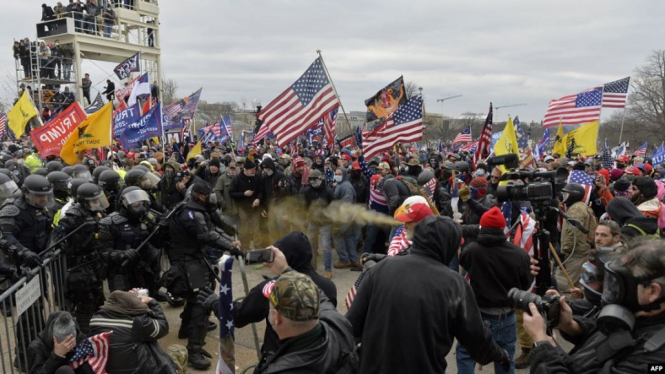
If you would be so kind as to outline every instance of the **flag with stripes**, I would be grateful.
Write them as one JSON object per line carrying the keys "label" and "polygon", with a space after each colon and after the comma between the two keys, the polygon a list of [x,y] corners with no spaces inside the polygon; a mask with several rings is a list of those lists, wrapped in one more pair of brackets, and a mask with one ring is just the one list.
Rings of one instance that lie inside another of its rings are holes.
{"label": "flag with stripes", "polygon": [[213,130],[215,134],[215,138],[222,143],[228,142],[229,141],[233,141],[233,135],[231,125],[231,121],[229,116],[225,116],[227,117],[222,117],[219,123],[217,123]]}
{"label": "flag with stripes", "polygon": [[0,137],[8,136],[7,127],[7,117],[6,113],[2,113],[1,115],[0,113]]}
{"label": "flag with stripes", "polygon": [[622,79],[604,84],[603,89],[602,103],[602,107],[609,108],[624,108],[626,104],[627,95],[630,81],[630,76]]}
{"label": "flag with stripes", "polygon": [[332,110],[338,108],[340,104],[331,83],[324,69],[320,56],[310,66],[300,78],[258,113],[257,117],[275,134],[278,144],[284,145],[295,139]]}
{"label": "flag with stripes", "polygon": [[363,281],[367,274],[368,274],[369,270],[363,270],[348,292],[346,297],[345,300],[345,304],[348,310],[350,307],[358,291],[361,286]]}
{"label": "flag with stripes", "polygon": [[89,365],[93,373],[98,374],[105,374],[108,357],[109,347],[109,336],[112,332],[108,331],[85,339],[76,345],[73,351],[73,354],[69,360],[68,364],[72,369],[76,369],[85,365]]}
{"label": "flag with stripes", "polygon": [[611,156],[610,151],[609,145],[607,139],[605,139],[603,152],[601,160],[603,168],[605,168],[609,170],[612,168],[613,164],[613,160]]}
{"label": "flag with stripes", "polygon": [[216,369],[216,374],[230,374],[234,372],[230,367],[229,363],[233,364],[235,362],[234,355],[234,332],[233,309],[232,284],[232,277],[233,257],[228,255],[223,255],[218,264],[221,278],[219,296],[219,318],[220,334],[219,357]]}
{"label": "flag with stripes", "polygon": [[340,148],[344,148],[352,146],[354,143],[354,134],[349,134],[349,135],[339,140],[338,143],[340,147]]}
{"label": "flag with stripes", "polygon": [[488,114],[478,142],[478,145],[473,157],[473,164],[476,165],[482,160],[489,156],[492,140],[492,132],[493,110],[492,104],[491,102]]}
{"label": "flag with stripes", "polygon": [[542,159],[545,152],[545,150],[551,139],[550,137],[549,128],[545,129],[545,130],[541,139],[536,146],[534,154],[537,160],[541,160]]}
{"label": "flag with stripes", "polygon": [[[536,222],[523,210],[520,215],[520,221],[517,225],[513,239],[513,243],[518,246],[524,249],[526,253],[533,257],[534,255],[534,250],[533,246],[534,234],[536,231]],[[529,291],[532,289],[535,284],[535,279],[534,279],[530,288]]]}
{"label": "flag with stripes", "polygon": [[454,145],[458,143],[472,142],[471,127],[466,127],[468,128],[465,128],[457,135],[453,141],[452,146],[456,146]]}
{"label": "flag with stripes", "polygon": [[645,156],[646,154],[647,149],[648,145],[648,142],[645,142],[637,149],[635,151],[633,154],[633,155],[640,156]]}
{"label": "flag with stripes", "polygon": [[471,153],[474,153],[477,149],[478,145],[478,141],[474,142],[473,142],[466,145],[461,148],[460,147],[460,151],[467,151]]}
{"label": "flag with stripes", "polygon": [[[97,95],[93,101],[89,106],[84,109],[87,115],[94,113],[100,109],[104,106],[104,103],[101,95],[98,91]],[[124,101],[121,102],[124,104]]]}
{"label": "flag with stripes", "polygon": [[324,143],[327,147],[331,147],[335,144],[336,126],[338,112],[338,108],[331,111],[321,119],[324,135]]}
{"label": "flag with stripes", "polygon": [[163,108],[163,127],[165,131],[177,128],[182,128],[185,124],[185,119],[192,119],[194,116],[197,109],[201,94],[203,88],[200,88],[189,96],[182,99]]}
{"label": "flag with stripes", "polygon": [[531,148],[528,143],[528,136],[525,131],[523,125],[522,127],[518,116],[516,116],[513,122],[514,129],[518,144],[520,163],[520,168],[524,169],[527,168],[536,167],[535,159],[532,152]]}
{"label": "flag with stripes", "polygon": [[387,255],[393,257],[397,256],[398,254],[407,250],[411,245],[411,241],[407,237],[405,229],[404,231],[404,226],[400,226],[396,231],[390,243],[388,248]]}
{"label": "flag with stripes", "polygon": [[596,87],[582,91],[577,94],[568,95],[561,98],[550,101],[543,120],[543,127],[557,126],[561,123],[563,125],[577,125],[599,120],[601,111],[601,105],[603,97],[603,87]]}
{"label": "flag with stripes", "polygon": [[581,170],[572,170],[569,175],[567,183],[573,183],[582,185],[585,189],[584,200],[583,200],[585,204],[588,204],[590,198],[594,183],[593,177],[589,175],[585,172]]}
{"label": "flag with stripes", "polygon": [[392,147],[399,142],[406,143],[421,140],[423,135],[422,108],[422,97],[419,95],[412,98],[405,104],[400,107],[380,125],[371,131],[362,135],[363,154],[368,159]]}

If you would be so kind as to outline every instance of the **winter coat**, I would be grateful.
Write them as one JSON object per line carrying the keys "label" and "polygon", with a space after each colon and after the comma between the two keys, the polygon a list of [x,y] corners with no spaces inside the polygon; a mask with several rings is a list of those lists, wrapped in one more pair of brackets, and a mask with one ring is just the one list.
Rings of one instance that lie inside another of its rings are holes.
{"label": "winter coat", "polygon": [[469,275],[471,287],[475,295],[479,308],[512,307],[507,296],[509,290],[514,287],[524,291],[530,288],[533,278],[530,272],[530,257],[524,249],[507,241],[502,229],[494,228],[481,228],[477,241],[467,245],[461,254],[459,260],[460,265],[466,269]]}
{"label": "winter coat", "polygon": [[622,241],[627,242],[636,237],[645,235],[650,236],[660,236],[657,218],[644,216],[636,206],[629,200],[623,197],[616,197],[608,203],[606,208],[607,212],[613,220],[617,222],[621,227]]}
{"label": "winter coat", "polygon": [[342,177],[342,182],[338,183],[335,188],[334,197],[335,200],[339,200],[345,203],[354,204],[356,201],[356,191],[351,183],[349,182],[347,173],[345,169],[341,169],[343,174]]}
{"label": "winter coat", "polygon": [[[578,336],[570,337],[562,333],[563,337],[577,345],[569,355],[560,348],[552,346],[548,343],[540,344],[531,351],[531,373],[608,373],[638,374],[647,372],[648,364],[662,364],[665,360],[665,344],[657,346],[649,351],[645,349],[646,342],[657,333],[665,328],[665,312],[658,315],[646,318],[637,318],[636,323],[631,336],[622,336],[613,338],[615,346],[622,346],[627,343],[626,348],[617,354],[608,353],[604,355],[597,349],[612,339],[596,328],[596,320],[573,316],[583,330]],[[638,340],[630,345],[631,339]]]}
{"label": "winter coat", "polygon": [[[230,197],[234,199],[239,209],[250,209],[254,200],[258,198],[261,186],[261,178],[257,175],[250,177],[245,175],[244,171],[241,171],[233,180],[231,184],[229,193]],[[254,193],[249,197],[244,195],[245,191],[249,190],[254,191]]]}
{"label": "winter coat", "polygon": [[176,184],[174,180],[175,174],[180,171],[180,165],[175,162],[169,161],[165,163],[165,167],[167,165],[174,169],[174,176],[169,178],[165,176],[158,181],[157,189],[159,190],[160,202],[163,207],[167,209],[170,209],[178,203],[183,200],[183,197],[177,189]]}
{"label": "winter coat", "polygon": [[[60,367],[68,364],[68,361],[72,354],[71,352],[65,357],[57,356],[53,351],[54,347],[53,340],[53,329],[52,324],[62,312],[58,311],[50,314],[45,324],[46,328],[41,332],[37,336],[30,344],[28,348],[28,366],[30,374],[53,374]],[[77,345],[87,337],[79,330],[77,325],[77,338],[76,336]]]}
{"label": "winter coat", "polygon": [[384,177],[383,189],[386,197],[388,201],[389,210],[389,214],[393,216],[395,212],[403,202],[403,201],[411,195],[409,190],[404,183],[395,178],[389,174]]}
{"label": "winter coat", "polygon": [[230,191],[232,181],[234,177],[230,176],[227,171],[221,175],[217,180],[217,182],[214,188],[217,197],[218,205],[222,210],[223,214],[229,216],[233,216],[238,215],[238,210],[235,199],[231,198],[229,193]]}
{"label": "winter coat", "polygon": [[[277,351],[280,345],[279,338],[268,321],[269,311],[269,302],[263,294],[263,288],[270,280],[265,280],[254,287],[242,301],[234,303],[234,326],[241,328],[251,323],[255,323],[265,320],[266,326],[261,353],[261,362],[264,362]],[[300,232],[293,232],[275,243],[276,247],[282,250],[290,267],[296,271],[309,276],[335,307],[337,306],[337,292],[335,284],[330,280],[323,277],[312,268],[312,248],[306,236]],[[219,310],[213,306],[212,310]]]}
{"label": "winter coat", "polygon": [[[584,258],[584,262],[591,251],[591,246],[594,241],[597,224],[596,218],[592,210],[587,205],[582,202],[577,202],[568,208],[567,213],[569,217],[578,221],[585,227],[589,229],[589,233],[585,234],[573,226],[565,219],[561,231],[561,252],[567,256],[572,255],[579,258]],[[574,283],[577,280],[573,279]]]}
{"label": "winter coat", "polygon": [[114,296],[115,292],[110,295],[109,300],[92,318],[90,322],[90,334],[94,335],[109,331],[114,331],[109,336],[109,355],[106,369],[109,374],[126,373],[146,374],[151,373],[177,373],[174,364],[167,354],[160,348],[157,340],[167,335],[169,331],[169,326],[161,306],[154,299],[148,303],[149,313],[134,315],[128,313],[105,309]]}
{"label": "winter coat", "polygon": [[386,259],[378,263],[364,280],[347,314],[347,318],[353,326],[355,337],[360,338],[362,345],[360,373],[445,373],[447,365],[445,358],[452,347],[455,338],[465,346],[474,360],[484,365],[501,358],[502,352],[499,346],[494,343],[490,332],[484,325],[471,287],[460,275],[447,266],[459,247],[462,233],[459,227],[447,217],[428,216],[415,227],[413,244],[408,255]]}
{"label": "winter coat", "polygon": [[282,172],[278,171],[273,160],[269,158],[267,158],[262,161],[262,165],[269,169],[274,173],[270,176],[264,175],[262,178],[261,187],[258,198],[260,199],[263,206],[268,207],[277,199],[288,194],[289,193],[283,191],[281,185],[283,185],[284,175]]}

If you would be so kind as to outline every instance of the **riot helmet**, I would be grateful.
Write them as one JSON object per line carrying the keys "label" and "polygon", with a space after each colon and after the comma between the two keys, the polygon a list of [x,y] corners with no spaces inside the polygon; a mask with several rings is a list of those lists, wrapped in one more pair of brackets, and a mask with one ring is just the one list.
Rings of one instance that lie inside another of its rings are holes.
{"label": "riot helmet", "polygon": [[567,183],[562,190],[563,194],[563,199],[562,203],[566,204],[567,206],[571,206],[574,204],[583,200],[585,196],[585,189],[582,185],[574,183]]}
{"label": "riot helmet", "polygon": [[46,164],[46,168],[48,172],[57,171],[62,171],[63,167],[62,163],[58,161],[50,161]]}
{"label": "riot helmet", "polygon": [[124,189],[121,195],[122,209],[128,219],[135,221],[142,220],[149,211],[150,199],[146,191],[136,186],[131,186]]}
{"label": "riot helmet", "polygon": [[115,171],[110,169],[106,170],[99,174],[98,179],[98,185],[106,191],[117,191],[124,183],[124,182],[120,175]]}
{"label": "riot helmet", "polygon": [[46,168],[40,167],[38,168],[36,168],[32,173],[32,174],[44,176],[47,176],[48,172]]}
{"label": "riot helmet", "polygon": [[22,186],[22,191],[26,202],[30,205],[37,208],[51,207],[54,203],[53,192],[52,186],[46,177],[39,175],[31,175],[26,177]]}
{"label": "riot helmet", "polygon": [[0,173],[0,203],[6,199],[12,197],[17,197],[21,195],[21,192],[16,182],[10,177],[4,173]]}
{"label": "riot helmet", "polygon": [[92,175],[93,179],[93,183],[98,184],[99,180],[99,175],[100,177],[101,173],[107,170],[112,170],[110,167],[106,166],[98,166],[93,170]]}
{"label": "riot helmet", "polygon": [[75,200],[76,200],[77,192],[78,188],[85,183],[88,183],[88,181],[84,179],[78,178],[74,179],[71,179],[68,185],[68,191],[70,196]]}
{"label": "riot helmet", "polygon": [[73,170],[71,176],[72,178],[76,178],[85,179],[89,181],[92,181],[92,176],[90,172],[86,166],[84,165],[79,164],[73,166]]}
{"label": "riot helmet", "polygon": [[64,172],[60,171],[54,171],[49,173],[47,177],[48,180],[52,185],[54,189],[54,194],[59,198],[66,198],[69,193],[69,183],[72,178]]}
{"label": "riot helmet", "polygon": [[192,198],[201,204],[204,205],[207,210],[217,209],[217,202],[216,195],[214,191],[209,184],[198,179],[192,186],[190,192]]}
{"label": "riot helmet", "polygon": [[61,171],[65,172],[66,173],[71,176],[74,170],[72,166],[64,166]]}
{"label": "riot helmet", "polygon": [[76,195],[77,197],[77,202],[82,205],[86,209],[92,211],[98,212],[102,212],[109,207],[109,203],[102,189],[97,185],[87,182],[78,187]]}
{"label": "riot helmet", "polygon": [[137,186],[147,191],[149,191],[156,187],[160,180],[156,175],[151,172],[146,168],[141,166],[137,166],[128,171],[125,176],[125,184],[128,186]]}

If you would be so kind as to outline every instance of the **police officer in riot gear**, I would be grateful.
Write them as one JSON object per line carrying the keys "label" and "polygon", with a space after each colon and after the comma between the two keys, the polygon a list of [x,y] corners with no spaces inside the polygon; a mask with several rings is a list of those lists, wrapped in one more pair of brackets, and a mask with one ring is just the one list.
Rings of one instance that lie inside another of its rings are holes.
{"label": "police officer in riot gear", "polygon": [[119,199],[120,209],[104,218],[100,221],[99,232],[99,245],[108,268],[108,284],[111,291],[119,290],[128,291],[136,287],[147,288],[152,295],[157,295],[158,288],[156,280],[159,275],[159,264],[160,250],[163,246],[163,235],[156,234],[142,248],[138,248],[141,244],[159,224],[159,217],[150,211],[149,206],[150,200],[147,193],[138,187],[132,186],[124,189]]}
{"label": "police officer in riot gear", "polygon": [[123,179],[121,178],[120,174],[113,170],[109,169],[103,171],[98,177],[98,184],[104,191],[106,195],[109,202],[109,207],[106,211],[108,215],[116,210],[117,198],[124,183]]}
{"label": "police officer in riot gear", "polygon": [[[3,239],[0,246],[7,264],[18,267],[25,266],[32,268],[42,265],[41,253],[46,249],[51,228],[51,215],[49,209],[53,204],[53,190],[51,185],[45,177],[38,175],[31,175],[26,177],[21,189],[23,195],[5,200],[0,209],[0,227]],[[16,331],[17,337],[17,359],[14,364],[22,370],[26,369],[27,358],[24,350],[37,334],[36,327],[43,325],[41,309],[41,303],[38,301],[30,307],[36,309],[26,311],[19,319]],[[29,315],[38,317],[41,321],[33,321],[29,325],[28,320]]]}
{"label": "police officer in riot gear", "polygon": [[[164,208],[156,200],[151,194],[158,184],[160,180],[160,178],[143,166],[139,166],[134,167],[126,173],[124,178],[126,187],[136,186],[147,192],[150,200],[150,209],[161,213],[165,212]],[[120,206],[115,206],[117,210]]]}
{"label": "police officer in riot gear", "polygon": [[48,181],[52,184],[54,191],[54,196],[55,202],[54,211],[58,211],[68,202],[69,196],[69,183],[72,179],[69,175],[64,172],[60,171],[52,171],[47,176]]}
{"label": "police officer in riot gear", "polygon": [[103,172],[107,170],[113,170],[109,167],[104,165],[102,165],[95,167],[95,168],[92,172],[93,183],[98,184],[99,178],[99,177],[101,174]]}
{"label": "police officer in riot gear", "polygon": [[63,167],[62,163],[58,161],[50,161],[46,163],[46,168],[49,173],[53,171],[62,171]]}
{"label": "police officer in riot gear", "polygon": [[[209,212],[214,212],[217,207],[216,196],[211,186],[202,181],[196,181],[185,200],[177,205],[169,220],[169,231],[171,235],[171,240],[168,255],[171,267],[165,278],[175,273],[183,275],[186,280],[182,289],[175,295],[187,298],[185,308],[181,316],[182,322],[178,337],[188,337],[188,343],[189,363],[198,370],[204,370],[210,367],[210,362],[204,356],[211,357],[203,348],[207,326],[208,314],[200,301],[196,301],[199,290],[210,286],[207,266],[204,259],[206,247],[230,251],[241,244],[233,241],[228,236],[216,230]],[[239,250],[235,248],[234,253],[238,254]],[[170,291],[174,290],[166,284]]]}
{"label": "police officer in riot gear", "polygon": [[18,186],[14,180],[8,176],[4,174],[0,173],[0,207],[6,199],[12,198],[16,198],[21,196],[21,192]]}
{"label": "police officer in riot gear", "polygon": [[78,164],[73,166],[73,170],[71,176],[73,179],[76,178],[85,179],[91,182],[92,182],[92,175],[89,170],[85,165]]}
{"label": "police officer in riot gear", "polygon": [[66,242],[62,247],[67,257],[66,297],[67,308],[76,319],[81,330],[87,334],[89,330],[89,321],[93,314],[104,303],[103,284],[105,269],[98,246],[98,226],[109,203],[101,187],[91,183],[87,182],[77,188],[77,203],[72,206],[60,221],[56,229],[57,237],[63,237],[77,230]]}

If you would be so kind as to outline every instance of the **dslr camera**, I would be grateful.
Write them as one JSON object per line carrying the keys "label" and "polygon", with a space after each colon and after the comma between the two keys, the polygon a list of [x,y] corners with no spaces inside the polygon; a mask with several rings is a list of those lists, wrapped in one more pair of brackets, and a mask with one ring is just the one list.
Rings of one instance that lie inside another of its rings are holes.
{"label": "dslr camera", "polygon": [[530,315],[531,313],[529,306],[529,303],[534,303],[546,322],[549,331],[558,325],[559,320],[560,308],[559,300],[561,296],[555,296],[546,294],[542,296],[515,288],[511,288],[508,293],[508,297],[512,307],[515,309],[522,310]]}

